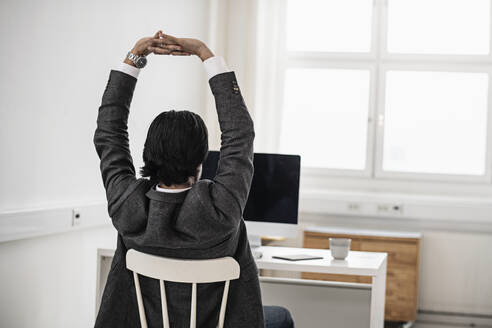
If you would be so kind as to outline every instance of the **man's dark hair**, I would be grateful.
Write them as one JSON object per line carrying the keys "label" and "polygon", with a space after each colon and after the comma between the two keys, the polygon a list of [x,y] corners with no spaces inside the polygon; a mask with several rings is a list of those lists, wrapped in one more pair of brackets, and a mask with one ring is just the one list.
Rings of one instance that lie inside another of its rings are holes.
{"label": "man's dark hair", "polygon": [[208,153],[208,133],[206,125],[199,115],[186,110],[178,111],[171,110],[161,113],[154,119],[149,128],[143,151],[143,157],[144,165],[140,170],[141,175],[159,183],[163,183],[168,186],[175,184],[182,184],[187,182],[189,177],[197,175],[197,168],[205,159]]}

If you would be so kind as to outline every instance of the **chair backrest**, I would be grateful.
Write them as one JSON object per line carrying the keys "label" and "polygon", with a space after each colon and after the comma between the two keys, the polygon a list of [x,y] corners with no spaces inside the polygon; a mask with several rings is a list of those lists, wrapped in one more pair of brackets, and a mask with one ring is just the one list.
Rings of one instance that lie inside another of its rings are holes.
{"label": "chair backrest", "polygon": [[225,285],[220,310],[218,328],[223,328],[229,288],[230,280],[238,279],[240,275],[240,265],[231,257],[226,257],[214,259],[202,260],[181,260],[161,257],[144,253],[131,249],[126,253],[126,261],[127,269],[133,271],[137,299],[140,319],[142,328],[147,328],[147,323],[139,281],[138,274],[159,280],[160,284],[161,302],[164,328],[170,328],[167,307],[167,301],[165,291],[165,281],[188,283],[192,283],[191,313],[190,318],[190,328],[196,328],[197,288],[197,283],[208,283],[225,281]]}

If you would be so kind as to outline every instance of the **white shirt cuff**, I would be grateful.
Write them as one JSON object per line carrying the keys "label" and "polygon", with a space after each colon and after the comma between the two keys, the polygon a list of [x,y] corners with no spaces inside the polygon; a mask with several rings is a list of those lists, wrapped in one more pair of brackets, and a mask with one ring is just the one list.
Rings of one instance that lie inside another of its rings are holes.
{"label": "white shirt cuff", "polygon": [[138,77],[140,70],[140,69],[126,63],[122,62],[118,68],[116,70],[120,71],[136,78],[138,78]]}
{"label": "white shirt cuff", "polygon": [[215,56],[207,59],[203,62],[206,73],[208,79],[210,79],[216,75],[230,71],[223,57],[221,56]]}

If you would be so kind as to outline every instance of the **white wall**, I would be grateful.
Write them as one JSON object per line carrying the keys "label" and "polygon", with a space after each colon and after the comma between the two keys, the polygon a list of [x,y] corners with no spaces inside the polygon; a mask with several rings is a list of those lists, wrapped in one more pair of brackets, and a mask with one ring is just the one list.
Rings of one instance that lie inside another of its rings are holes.
{"label": "white wall", "polygon": [[[182,36],[207,37],[208,2],[196,0],[176,1],[150,1],[142,2],[115,0],[105,1],[7,0],[0,2],[0,31],[2,48],[0,58],[4,64],[0,76],[0,120],[3,124],[0,133],[1,160],[0,165],[0,212],[4,210],[51,206],[83,201],[98,201],[104,199],[97,158],[92,141],[98,108],[111,68],[117,66],[140,37],[151,35],[160,28],[165,32]],[[199,112],[203,110],[204,87],[207,83],[200,60],[195,57],[150,56],[148,65],[142,72],[137,85],[130,117],[129,129],[132,152],[136,169],[142,164],[141,152],[149,123],[161,111],[169,109],[187,109]]]}
{"label": "white wall", "polygon": [[31,327],[93,327],[95,316],[96,262],[97,248],[115,248],[116,242],[116,233],[112,225],[104,228],[90,229],[24,240],[14,241],[0,244],[0,257],[1,261],[0,270],[1,283],[0,304],[0,326],[12,328]]}
{"label": "white wall", "polygon": [[492,279],[490,279],[492,268],[492,234],[476,233],[427,231],[424,236],[421,273],[422,277],[420,288],[421,309],[433,311],[442,311],[458,313],[468,313],[492,315]]}
{"label": "white wall", "polygon": [[[44,209],[105,202],[105,196],[99,170],[99,162],[92,142],[98,108],[109,74],[109,70],[119,64],[138,38],[151,35],[158,29],[170,34],[206,39],[208,22],[208,1],[192,0],[173,1],[169,0],[140,2],[125,0],[99,1],[95,0],[73,1],[43,0],[5,0],[0,2],[0,59],[3,63],[0,78],[0,151],[0,213],[28,209]],[[111,226],[107,226],[0,244],[0,327],[91,327],[94,321],[95,299],[96,248],[101,247],[115,248],[116,233]],[[142,165],[142,149],[149,123],[161,111],[171,109],[186,109],[201,113],[204,109],[206,81],[200,60],[192,57],[154,57],[149,58],[148,66],[141,72],[134,97],[129,123],[130,145],[136,170]]]}

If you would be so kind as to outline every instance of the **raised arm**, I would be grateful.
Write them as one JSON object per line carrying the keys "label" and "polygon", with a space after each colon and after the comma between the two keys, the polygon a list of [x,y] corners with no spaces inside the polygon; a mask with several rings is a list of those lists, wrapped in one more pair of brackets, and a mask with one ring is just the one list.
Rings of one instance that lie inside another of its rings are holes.
{"label": "raised arm", "polygon": [[[108,202],[108,211],[111,218],[134,188],[136,179],[135,170],[130,152],[127,125],[130,107],[136,83],[139,70],[132,61],[126,58],[117,70],[112,70],[103,95],[97,118],[97,127],[94,134],[93,141],[100,160],[100,168]],[[176,45],[167,45],[159,36],[160,31],[153,36],[140,39],[130,52],[139,56],[145,56],[151,53],[153,46],[161,46],[162,54],[189,55],[188,53],[180,51],[180,47]]]}
{"label": "raised arm", "polygon": [[111,218],[123,200],[125,192],[135,180],[135,170],[129,148],[129,142],[127,128],[129,109],[137,79],[132,76],[117,70],[112,70],[105,90],[102,99],[102,103],[99,109],[97,120],[97,127],[95,131],[93,140],[98,155],[100,159],[100,168],[107,198],[109,214]]}
{"label": "raised arm", "polygon": [[242,216],[248,196],[252,180],[254,170],[253,165],[253,143],[255,135],[253,122],[240,92],[234,72],[227,72],[212,77],[209,81],[210,86],[215,98],[216,105],[221,133],[221,139],[220,158],[217,173],[215,179],[217,192],[230,193],[237,202]]}
{"label": "raised arm", "polygon": [[246,204],[253,175],[253,143],[255,134],[253,122],[242,97],[234,72],[228,70],[220,57],[213,57],[213,54],[204,43],[196,39],[178,38],[167,35],[161,35],[167,42],[180,45],[183,51],[199,56],[205,64],[205,68],[208,74],[210,86],[215,99],[221,133],[221,145],[219,162],[212,193],[217,204],[222,205],[222,210],[234,215],[242,215]]}

